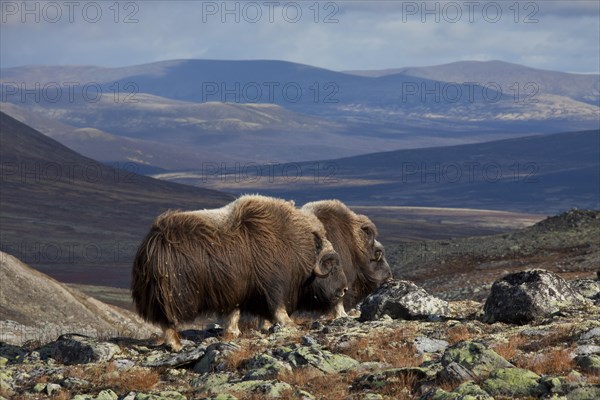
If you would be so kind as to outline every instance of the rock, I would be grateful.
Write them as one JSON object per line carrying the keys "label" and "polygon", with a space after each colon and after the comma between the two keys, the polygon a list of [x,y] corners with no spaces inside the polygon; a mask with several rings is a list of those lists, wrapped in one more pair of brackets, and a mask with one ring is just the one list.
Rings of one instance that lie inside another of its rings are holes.
{"label": "rock", "polygon": [[296,368],[308,365],[328,374],[350,370],[358,366],[359,362],[347,356],[340,354],[334,354],[326,350],[323,350],[318,344],[313,346],[301,346],[288,352],[283,355],[285,361],[289,362],[293,368]]}
{"label": "rock", "polygon": [[582,280],[577,280],[569,282],[572,288],[579,292],[582,296],[591,300],[595,300],[600,298],[600,281],[593,280],[589,279],[580,279]]}
{"label": "rock", "polygon": [[375,292],[366,298],[361,305],[361,313],[360,320],[363,321],[375,320],[387,315],[394,319],[426,319],[431,316],[447,316],[449,312],[448,302],[430,295],[423,289],[411,282],[398,280],[393,280],[385,283]]}
{"label": "rock", "polygon": [[109,389],[108,390],[104,390],[99,393],[98,396],[96,396],[95,400],[116,400],[118,399],[118,395],[113,391]]}
{"label": "rock", "polygon": [[600,398],[600,387],[597,385],[591,385],[575,389],[567,394],[566,397],[569,400],[596,400]]}
{"label": "rock", "polygon": [[90,383],[90,382],[86,380],[73,377],[67,377],[69,378],[65,378],[62,382],[62,386],[67,389],[72,390],[73,390],[85,387],[91,384]]}
{"label": "rock", "polygon": [[600,338],[600,327],[595,327],[597,328],[593,328],[586,332],[581,335],[580,339],[583,341],[591,340],[595,338]]}
{"label": "rock", "polygon": [[193,370],[198,373],[215,372],[223,372],[227,367],[227,357],[232,352],[240,349],[240,347],[233,343],[222,342],[209,345],[206,349],[205,353],[199,361],[194,365]]}
{"label": "rock", "polygon": [[579,355],[583,355],[600,354],[600,346],[596,345],[579,345],[575,350],[574,354]]}
{"label": "rock", "polygon": [[186,396],[183,395],[178,392],[174,391],[163,391],[156,394],[151,394],[137,393],[134,398],[136,400],[187,400]]}
{"label": "rock", "polygon": [[564,280],[552,272],[539,269],[513,273],[505,276],[493,284],[491,292],[484,306],[484,321],[489,323],[500,322],[519,324],[524,324],[532,322],[538,322],[562,310],[581,305],[585,302],[584,298]]}
{"label": "rock", "polygon": [[301,337],[301,344],[310,346],[311,345],[316,345],[317,343],[316,339],[313,337],[309,335],[305,335]]}
{"label": "rock", "polygon": [[120,352],[119,346],[115,344],[106,342],[100,342],[95,339],[86,336],[75,334],[61,335],[57,340],[46,345],[38,350],[42,359],[51,358],[65,365],[83,364],[95,362],[102,362],[111,360],[114,355]]}
{"label": "rock", "polygon": [[146,360],[142,365],[149,367],[178,367],[187,365],[196,362],[204,356],[207,350],[206,347],[199,346],[195,348],[187,349],[178,353],[171,353],[165,354],[161,353],[152,355],[146,358]]}
{"label": "rock", "polygon": [[538,397],[542,395],[544,391],[542,386],[539,383],[540,376],[528,370],[517,368],[502,368],[492,372],[489,378],[483,382],[481,386],[485,391],[493,396],[528,397]]}
{"label": "rock", "polygon": [[218,391],[218,388],[226,384],[231,379],[231,374],[227,373],[207,373],[195,378],[191,381],[191,386],[195,388],[200,392],[214,392]]}
{"label": "rock", "polygon": [[[214,395],[222,395],[233,394],[237,396],[243,395],[243,398],[250,398],[254,395],[261,395],[267,398],[289,398],[293,392],[293,388],[287,383],[274,380],[260,380],[238,381],[228,382],[229,376],[224,374],[205,374],[205,376],[193,381],[192,385],[198,388],[200,392],[205,392]],[[221,397],[225,399],[229,397]]]}
{"label": "rock", "polygon": [[438,339],[432,339],[424,336],[420,336],[415,338],[414,343],[416,349],[419,354],[430,353],[434,353],[444,351],[450,344],[446,341]]}
{"label": "rock", "polygon": [[[447,378],[457,381],[468,379],[485,379],[493,371],[500,368],[510,368],[514,366],[492,350],[486,348],[483,344],[468,341],[461,342],[447,349],[442,357],[442,364],[444,368],[440,373],[442,378]],[[451,363],[457,364],[464,369],[461,369]],[[462,379],[452,379],[456,377]]]}
{"label": "rock", "polygon": [[575,358],[577,365],[581,370],[590,373],[600,373],[600,356],[594,355],[582,355]]}
{"label": "rock", "polygon": [[267,380],[276,378],[280,374],[288,372],[288,373],[292,373],[292,368],[289,364],[279,360],[268,354],[260,354],[249,361],[247,366],[248,370],[244,376],[243,380]]}
{"label": "rock", "polygon": [[456,362],[450,362],[444,369],[440,371],[440,376],[441,380],[453,382],[461,382],[477,380],[477,376],[466,367]]}
{"label": "rock", "polygon": [[14,363],[22,360],[27,353],[27,351],[22,348],[18,346],[0,342],[0,357],[7,359],[9,363]]}
{"label": "rock", "polygon": [[0,369],[0,393],[3,393],[8,394],[12,393],[13,387],[13,371],[9,369]]}
{"label": "rock", "polygon": [[475,383],[471,381],[464,383],[460,385],[451,392],[447,392],[441,389],[437,389],[434,393],[430,398],[432,400],[493,400],[493,398],[479,386]]}
{"label": "rock", "polygon": [[414,377],[415,380],[420,381],[431,377],[427,370],[423,368],[396,368],[386,369],[370,374],[362,375],[355,380],[351,389],[355,391],[368,389],[369,390],[378,390],[388,385],[395,385],[401,382],[406,382],[409,377]]}

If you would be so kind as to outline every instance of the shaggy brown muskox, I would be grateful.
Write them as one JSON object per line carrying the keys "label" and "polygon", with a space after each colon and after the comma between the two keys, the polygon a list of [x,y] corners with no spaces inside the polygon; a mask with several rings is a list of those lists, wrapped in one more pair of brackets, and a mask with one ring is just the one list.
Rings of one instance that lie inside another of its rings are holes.
{"label": "shaggy brown muskox", "polygon": [[[325,226],[327,236],[340,258],[341,265],[347,278],[349,290],[343,297],[343,304],[338,302],[335,315],[337,317],[346,315],[345,311],[353,307],[380,286],[384,282],[392,277],[391,270],[385,258],[384,248],[376,239],[378,230],[368,217],[355,213],[339,200],[325,200],[308,203],[301,209],[313,213]],[[319,281],[315,281],[312,285],[319,286],[328,283]],[[318,307],[313,300],[311,307]]]}
{"label": "shaggy brown muskox", "polygon": [[339,258],[326,238],[325,231],[318,219],[295,208],[293,204],[282,200],[260,196],[243,196],[221,209],[194,211],[169,211],[159,216],[137,251],[132,270],[132,294],[137,312],[146,320],[162,326],[167,345],[177,352],[182,347],[176,329],[178,323],[192,320],[204,311],[230,314],[230,328],[237,330],[236,309],[241,308],[281,324],[290,323],[288,313],[296,308],[303,286],[313,280],[326,277],[339,262]]}

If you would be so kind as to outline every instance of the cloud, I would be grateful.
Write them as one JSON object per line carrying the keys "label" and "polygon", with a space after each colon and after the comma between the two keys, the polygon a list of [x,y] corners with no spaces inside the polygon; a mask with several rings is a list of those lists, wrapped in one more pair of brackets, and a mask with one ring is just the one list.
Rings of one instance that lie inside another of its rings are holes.
{"label": "cloud", "polygon": [[[182,1],[118,2],[75,2],[80,5],[71,11],[63,2],[30,2],[28,11],[22,9],[22,2],[2,1],[2,20],[0,40],[1,67],[31,64],[87,64],[107,66],[124,66],[168,59],[193,58],[238,59],[283,59],[337,70],[373,69],[440,64],[453,61],[474,59],[481,60],[497,59],[526,64],[533,67],[574,72],[597,72],[600,68],[598,57],[600,50],[597,39],[600,28],[599,3],[594,1],[525,1],[519,2],[489,1],[470,2],[445,0],[424,2],[360,1],[320,2],[275,2],[222,2]],[[56,21],[55,6],[47,4],[58,4],[62,17]]]}

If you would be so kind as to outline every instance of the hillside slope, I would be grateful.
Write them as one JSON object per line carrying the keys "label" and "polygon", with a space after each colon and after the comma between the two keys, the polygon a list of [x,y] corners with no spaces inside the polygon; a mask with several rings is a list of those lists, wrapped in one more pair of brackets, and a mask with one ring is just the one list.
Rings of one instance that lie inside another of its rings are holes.
{"label": "hillside slope", "polygon": [[191,187],[153,179],[131,171],[114,169],[82,156],[1,112],[0,117],[0,147],[2,189],[0,196],[0,236],[1,250],[16,256],[27,263],[59,280],[109,286],[128,287],[131,261],[138,244],[157,215],[170,208],[194,209],[218,207],[232,200],[233,196],[221,192]]}
{"label": "hillside slope", "polygon": [[18,259],[3,252],[0,252],[0,318],[0,342],[19,343],[31,339],[42,340],[54,337],[58,334],[69,332],[84,333],[94,335],[114,335],[121,334],[137,337],[144,337],[156,331],[132,313],[103,303],[61,283],[19,261]]}

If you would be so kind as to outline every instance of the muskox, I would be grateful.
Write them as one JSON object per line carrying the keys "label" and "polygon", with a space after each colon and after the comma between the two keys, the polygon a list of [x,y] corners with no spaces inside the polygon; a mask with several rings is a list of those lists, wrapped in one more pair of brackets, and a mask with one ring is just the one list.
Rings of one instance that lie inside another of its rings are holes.
{"label": "muskox", "polygon": [[[212,210],[186,211],[169,211],[158,217],[137,251],[132,269],[132,294],[137,312],[146,320],[162,327],[166,344],[175,351],[180,350],[181,345],[176,328],[179,323],[193,320],[202,313],[213,312],[229,315],[228,328],[235,333],[239,308],[281,324],[290,324],[289,314],[295,310],[305,288],[315,280],[326,278],[339,264],[339,258],[326,236],[324,227],[316,217],[296,209],[292,203],[277,199],[254,195],[241,197],[223,208]],[[335,289],[326,292],[335,294],[337,301],[346,290],[345,277]]]}
{"label": "muskox", "polygon": [[[355,306],[384,282],[392,277],[391,270],[386,260],[384,247],[376,239],[378,233],[374,224],[367,216],[358,214],[349,209],[346,205],[337,200],[325,200],[308,203],[301,209],[312,213],[324,224],[327,236],[340,258],[340,262],[346,276],[349,288],[343,299],[335,308],[335,317],[347,315],[345,311]],[[330,283],[326,282],[316,281],[312,284],[318,287]],[[318,307],[313,299],[310,307]]]}

